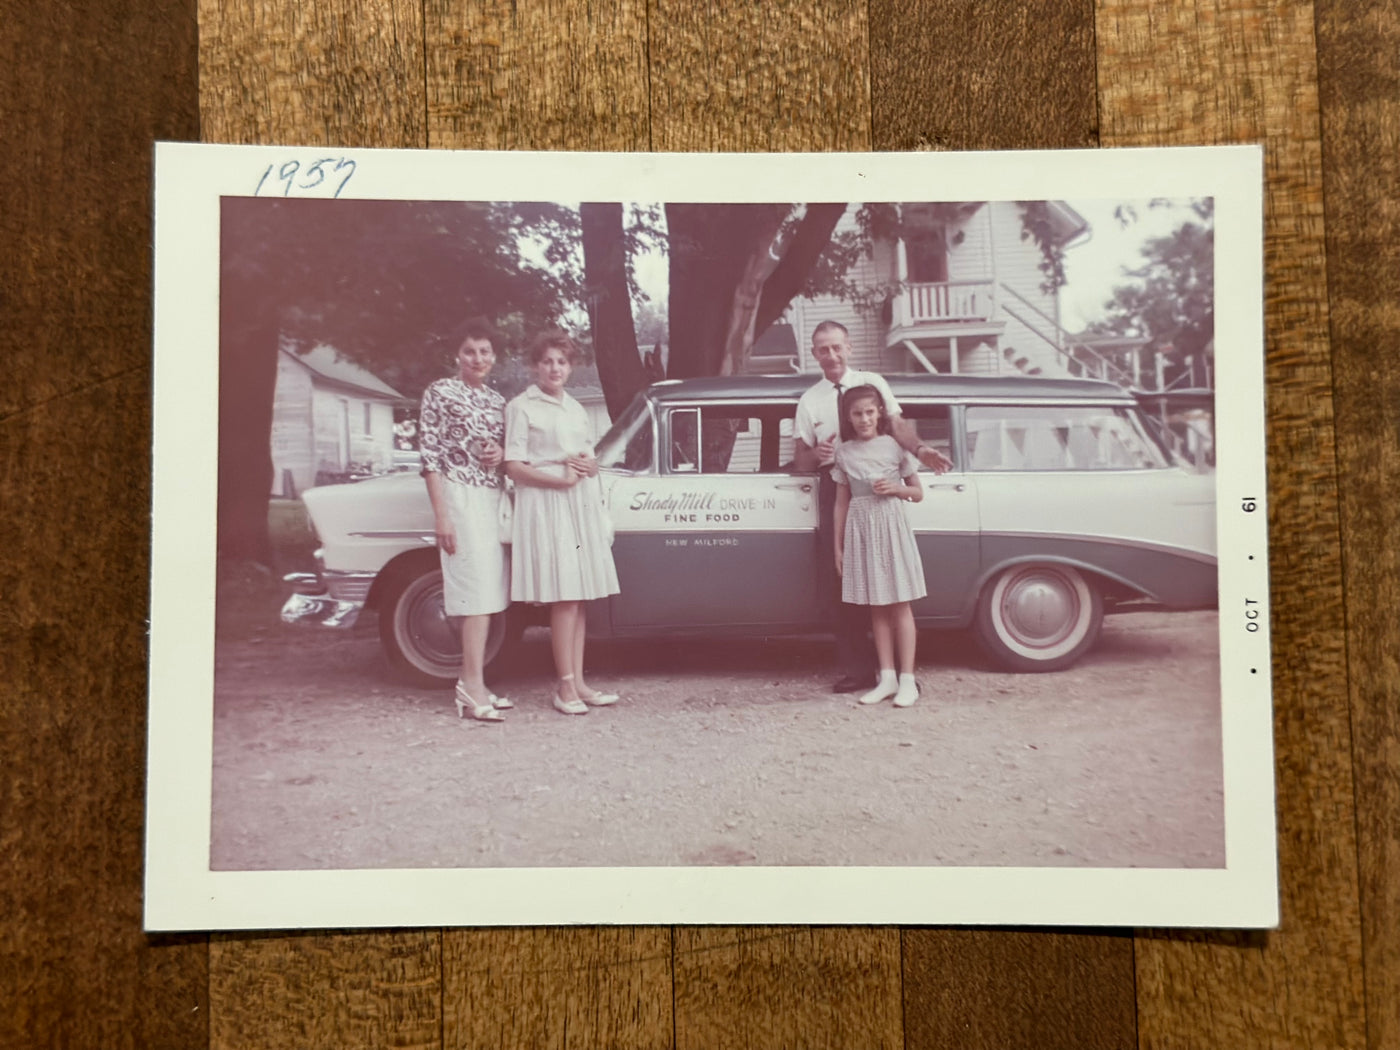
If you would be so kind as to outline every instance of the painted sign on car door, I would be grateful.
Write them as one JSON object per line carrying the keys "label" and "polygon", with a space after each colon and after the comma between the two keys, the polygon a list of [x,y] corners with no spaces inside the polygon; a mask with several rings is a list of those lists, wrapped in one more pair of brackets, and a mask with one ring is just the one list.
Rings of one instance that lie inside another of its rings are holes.
{"label": "painted sign on car door", "polygon": [[616,632],[694,625],[768,629],[804,624],[816,618],[816,476],[792,472],[791,404],[668,406],[657,422],[660,448],[652,472],[619,475],[608,483],[608,499],[616,530],[614,550],[622,592],[612,600],[612,626]]}

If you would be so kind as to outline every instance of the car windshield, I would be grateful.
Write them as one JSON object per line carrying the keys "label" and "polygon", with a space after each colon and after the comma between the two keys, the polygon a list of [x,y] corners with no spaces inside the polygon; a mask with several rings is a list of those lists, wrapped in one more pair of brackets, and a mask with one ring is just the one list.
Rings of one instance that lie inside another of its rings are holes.
{"label": "car windshield", "polygon": [[653,457],[653,417],[650,403],[645,396],[639,395],[597,443],[596,454],[600,468],[644,472],[652,469]]}

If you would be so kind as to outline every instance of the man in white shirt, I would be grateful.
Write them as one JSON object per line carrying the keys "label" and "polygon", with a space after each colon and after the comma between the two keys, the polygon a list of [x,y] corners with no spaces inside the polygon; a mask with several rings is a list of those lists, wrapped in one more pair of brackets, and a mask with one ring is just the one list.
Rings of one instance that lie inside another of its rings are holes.
{"label": "man in white shirt", "polygon": [[868,609],[840,602],[840,581],[835,572],[834,543],[834,509],[836,486],[829,476],[839,435],[839,400],[845,391],[859,385],[871,385],[881,392],[895,439],[927,468],[941,474],[952,467],[951,461],[936,448],[922,444],[913,425],[902,417],[900,407],[882,375],[850,369],[847,364],[851,350],[848,329],[836,321],[826,320],[812,331],[812,352],[824,376],[799,398],[795,420],[795,465],[799,471],[819,470],[819,534],[824,593],[834,604],[832,619],[841,678],[832,686],[835,693],[870,689],[876,678],[875,658],[868,634],[870,624]]}

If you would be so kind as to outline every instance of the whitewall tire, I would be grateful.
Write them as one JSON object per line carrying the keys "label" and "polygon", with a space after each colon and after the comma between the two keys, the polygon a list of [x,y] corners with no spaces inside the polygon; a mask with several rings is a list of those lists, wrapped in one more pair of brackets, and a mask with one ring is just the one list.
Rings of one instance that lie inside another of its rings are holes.
{"label": "whitewall tire", "polygon": [[1014,565],[1000,571],[985,587],[980,598],[976,620],[977,635],[983,646],[1000,665],[1013,671],[1032,672],[1057,670],[1070,666],[1096,642],[1102,623],[1103,605],[1100,593],[1073,567],[1048,563]]}

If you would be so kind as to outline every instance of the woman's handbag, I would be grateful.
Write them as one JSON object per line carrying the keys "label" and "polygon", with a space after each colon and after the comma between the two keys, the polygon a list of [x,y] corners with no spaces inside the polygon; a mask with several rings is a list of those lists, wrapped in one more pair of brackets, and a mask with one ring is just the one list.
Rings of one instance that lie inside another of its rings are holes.
{"label": "woman's handbag", "polygon": [[500,544],[509,545],[512,541],[514,512],[514,487],[508,480],[504,480],[498,504],[498,537]]}

